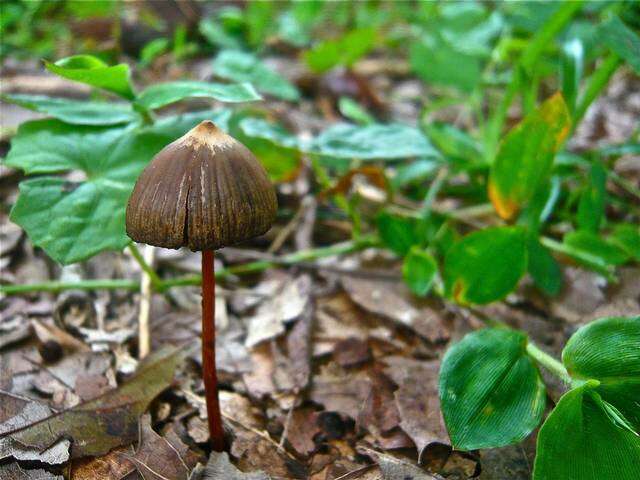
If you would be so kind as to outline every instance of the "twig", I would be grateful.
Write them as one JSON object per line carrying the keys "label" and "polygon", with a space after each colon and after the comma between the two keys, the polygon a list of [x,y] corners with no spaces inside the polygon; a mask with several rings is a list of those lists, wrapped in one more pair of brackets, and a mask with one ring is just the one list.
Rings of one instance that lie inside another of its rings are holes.
{"label": "twig", "polygon": [[[140,307],[138,321],[139,332],[138,345],[138,353],[139,359],[143,359],[150,351],[150,337],[149,324],[151,303],[152,291],[152,283],[151,276],[144,270],[142,270],[141,287],[140,285],[141,292]],[[152,269],[155,255],[155,248],[151,245],[146,245],[143,258],[146,264]]]}

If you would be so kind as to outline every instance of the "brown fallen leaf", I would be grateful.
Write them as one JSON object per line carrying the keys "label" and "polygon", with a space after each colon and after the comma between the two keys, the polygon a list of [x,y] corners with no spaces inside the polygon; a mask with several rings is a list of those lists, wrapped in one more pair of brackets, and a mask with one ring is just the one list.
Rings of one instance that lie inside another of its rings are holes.
{"label": "brown fallen leaf", "polygon": [[125,479],[136,470],[135,465],[125,459],[125,455],[133,455],[133,446],[119,447],[112,450],[105,455],[98,457],[87,457],[73,461],[70,468],[71,473],[70,480],[118,480]]}
{"label": "brown fallen leaf", "polygon": [[322,367],[319,374],[315,375],[313,381],[309,394],[309,398],[313,401],[324,406],[326,410],[337,412],[350,416],[353,420],[357,419],[364,403],[369,395],[370,389],[370,381],[365,372],[347,372],[339,367],[337,364],[329,364]]}
{"label": "brown fallen leaf", "polygon": [[239,470],[232,464],[230,462],[227,453],[212,452],[210,459],[201,475],[193,480],[270,480],[271,477],[262,472],[252,472],[246,473]]}
{"label": "brown fallen leaf", "polygon": [[389,367],[386,371],[400,387],[394,393],[400,419],[400,426],[412,439],[415,443],[418,451],[420,463],[424,463],[425,452],[430,449],[438,457],[443,456],[445,461],[450,449],[450,442],[441,413],[438,392],[439,361],[419,361],[403,357],[389,357],[384,360]]}
{"label": "brown fallen leaf", "polygon": [[398,458],[388,455],[377,453],[376,457],[383,480],[442,480],[442,477],[427,472],[418,466]]}
{"label": "brown fallen leaf", "polygon": [[165,438],[156,433],[152,428],[150,415],[146,414],[141,417],[140,424],[140,441],[134,456],[123,454],[124,459],[132,463],[145,480],[187,480],[195,464],[193,460],[198,458],[174,435],[173,442],[178,441],[178,449]]}
{"label": "brown fallen leaf", "polygon": [[396,280],[373,279],[351,276],[343,276],[341,280],[343,286],[353,301],[365,310],[381,316],[410,329],[429,341],[436,342],[446,340],[450,335],[442,320],[444,311],[440,311],[430,304],[412,297],[404,283]]}
{"label": "brown fallen leaf", "polygon": [[0,440],[9,437],[11,441],[32,449],[45,450],[63,439],[68,441],[72,440],[71,457],[76,458],[88,455],[97,456],[105,454],[112,448],[130,443],[138,438],[138,418],[146,409],[151,400],[171,384],[175,371],[184,356],[184,351],[180,349],[165,349],[157,352],[147,358],[140,366],[136,374],[121,386],[98,398],[75,407],[3,433]]}
{"label": "brown fallen leaf", "polygon": [[42,469],[23,469],[16,463],[9,463],[11,464],[0,465],[0,477],[3,480],[63,480],[63,475],[55,475]]}
{"label": "brown fallen leaf", "polygon": [[318,424],[318,412],[308,407],[305,407],[296,409],[292,412],[287,431],[287,440],[292,447],[302,456],[306,456],[315,451],[316,447],[314,438],[321,430]]}

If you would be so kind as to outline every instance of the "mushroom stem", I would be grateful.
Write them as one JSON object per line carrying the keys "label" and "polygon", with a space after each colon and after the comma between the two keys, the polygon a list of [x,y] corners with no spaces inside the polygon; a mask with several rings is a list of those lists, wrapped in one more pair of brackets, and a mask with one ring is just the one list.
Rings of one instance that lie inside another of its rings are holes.
{"label": "mushroom stem", "polygon": [[202,254],[202,364],[211,445],[214,451],[220,452],[224,451],[224,433],[219,403],[215,355],[215,287],[214,264],[214,250],[204,250]]}

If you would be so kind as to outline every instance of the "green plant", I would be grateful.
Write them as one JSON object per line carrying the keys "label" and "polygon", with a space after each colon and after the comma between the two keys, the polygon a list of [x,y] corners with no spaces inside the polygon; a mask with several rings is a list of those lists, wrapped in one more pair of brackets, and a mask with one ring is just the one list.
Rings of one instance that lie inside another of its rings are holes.
{"label": "green plant", "polygon": [[580,328],[570,339],[563,350],[561,363],[545,353],[529,340],[526,334],[501,326],[485,329],[469,334],[447,352],[442,362],[440,377],[440,397],[444,418],[453,446],[463,450],[499,447],[520,442],[540,424],[546,407],[545,386],[539,371],[541,366],[563,381],[569,390],[562,396],[542,425],[537,440],[537,452],[533,475],[533,480],[570,479],[636,479],[640,474],[640,412],[637,401],[640,391],[640,317],[601,318]]}

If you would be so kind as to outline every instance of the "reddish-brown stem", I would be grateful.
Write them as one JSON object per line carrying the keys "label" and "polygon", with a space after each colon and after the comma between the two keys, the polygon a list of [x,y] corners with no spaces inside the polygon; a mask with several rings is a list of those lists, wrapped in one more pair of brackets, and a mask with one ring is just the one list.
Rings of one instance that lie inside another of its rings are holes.
{"label": "reddish-brown stem", "polygon": [[214,451],[222,452],[225,446],[224,433],[219,404],[215,352],[215,287],[214,264],[214,250],[202,251],[202,362],[206,401],[211,444]]}

